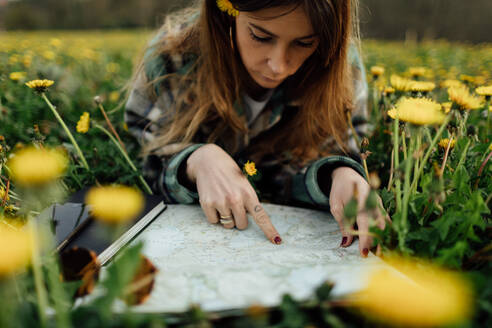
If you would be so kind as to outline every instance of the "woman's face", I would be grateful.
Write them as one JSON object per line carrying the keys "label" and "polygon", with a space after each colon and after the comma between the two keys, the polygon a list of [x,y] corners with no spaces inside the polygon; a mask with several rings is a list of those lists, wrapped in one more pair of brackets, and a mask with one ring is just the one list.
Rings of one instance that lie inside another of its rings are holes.
{"label": "woman's face", "polygon": [[319,41],[302,6],[299,6],[291,12],[291,8],[280,7],[265,9],[253,12],[240,12],[236,19],[236,43],[243,63],[250,75],[257,84],[264,88],[274,88],[281,84],[285,79],[296,72],[304,62],[317,48]]}

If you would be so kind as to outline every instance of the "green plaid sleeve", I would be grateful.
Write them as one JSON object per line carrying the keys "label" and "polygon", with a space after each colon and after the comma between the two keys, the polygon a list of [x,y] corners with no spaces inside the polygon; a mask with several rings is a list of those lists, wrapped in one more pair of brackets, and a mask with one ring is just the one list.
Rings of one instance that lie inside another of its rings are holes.
{"label": "green plaid sleeve", "polygon": [[296,201],[313,205],[322,209],[329,209],[329,190],[331,190],[331,174],[334,169],[343,166],[349,167],[353,169],[366,179],[367,179],[363,168],[361,164],[349,157],[345,156],[328,156],[314,162],[310,165],[292,177],[292,198]]}
{"label": "green plaid sleeve", "polygon": [[179,169],[184,165],[186,160],[192,152],[201,147],[204,144],[195,144],[186,148],[180,152],[174,155],[170,160],[167,167],[163,172],[165,188],[169,196],[178,203],[185,204],[189,204],[196,203],[199,197],[197,192],[191,190],[180,182],[178,178],[179,174]]}

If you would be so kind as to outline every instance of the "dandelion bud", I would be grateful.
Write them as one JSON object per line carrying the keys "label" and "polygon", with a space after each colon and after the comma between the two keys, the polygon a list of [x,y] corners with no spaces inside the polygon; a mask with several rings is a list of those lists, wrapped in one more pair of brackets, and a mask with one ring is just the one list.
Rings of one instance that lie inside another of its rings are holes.
{"label": "dandelion bud", "polygon": [[366,205],[366,209],[371,210],[376,209],[378,206],[378,195],[376,191],[375,190],[371,190],[366,200],[365,207]]}
{"label": "dandelion bud", "polygon": [[370,143],[368,138],[366,137],[364,137],[361,142],[361,152],[365,152],[366,148],[368,147]]}
{"label": "dandelion bud", "polygon": [[95,96],[93,99],[93,100],[98,107],[102,102],[102,97],[98,95],[99,96]]}
{"label": "dandelion bud", "polygon": [[378,189],[380,187],[381,183],[381,181],[377,173],[375,172],[371,172],[368,177],[370,186],[374,189]]}

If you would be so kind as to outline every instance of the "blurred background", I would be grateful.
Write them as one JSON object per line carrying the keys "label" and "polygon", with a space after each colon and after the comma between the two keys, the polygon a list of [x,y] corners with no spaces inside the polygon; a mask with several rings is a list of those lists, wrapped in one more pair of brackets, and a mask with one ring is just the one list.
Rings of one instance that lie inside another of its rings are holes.
{"label": "blurred background", "polygon": [[[486,0],[390,0],[360,0],[361,30],[364,38],[419,41],[423,40],[446,39],[453,41],[465,41],[474,43],[492,42],[492,0]],[[193,1],[187,0],[0,0],[0,30],[64,29],[156,28],[162,21],[165,14],[188,5]]]}

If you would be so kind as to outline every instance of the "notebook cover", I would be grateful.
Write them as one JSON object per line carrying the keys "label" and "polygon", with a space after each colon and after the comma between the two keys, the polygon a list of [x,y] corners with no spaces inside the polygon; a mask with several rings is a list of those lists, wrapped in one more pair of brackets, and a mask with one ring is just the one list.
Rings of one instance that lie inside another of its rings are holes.
{"label": "notebook cover", "polygon": [[[108,238],[107,227],[103,223],[91,218],[87,207],[82,202],[87,190],[83,190],[71,196],[67,203],[63,204],[56,204],[50,207],[48,210],[52,219],[51,224],[56,239],[57,250],[62,252],[67,249],[75,247],[87,248],[93,251],[98,255],[108,248],[112,244],[112,240],[116,240],[128,230],[123,231],[117,236],[112,236],[112,239]],[[164,200],[161,195],[145,196],[145,205],[143,211],[133,221],[127,228],[129,229],[160,203]]]}

